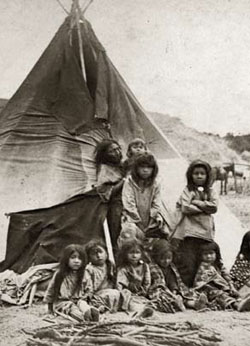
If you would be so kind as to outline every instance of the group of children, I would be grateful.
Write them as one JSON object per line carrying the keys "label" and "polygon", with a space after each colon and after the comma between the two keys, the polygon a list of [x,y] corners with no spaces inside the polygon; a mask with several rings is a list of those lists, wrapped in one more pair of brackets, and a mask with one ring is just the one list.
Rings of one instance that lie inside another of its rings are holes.
{"label": "group of children", "polygon": [[45,298],[51,313],[55,304],[57,310],[70,315],[79,320],[99,321],[99,314],[105,312],[126,311],[145,317],[151,316],[155,310],[163,312],[171,312],[184,311],[187,307],[197,310],[206,309],[234,309],[240,311],[250,310],[250,231],[244,236],[239,254],[229,274],[223,266],[219,247],[214,241],[215,229],[213,215],[217,210],[218,198],[211,185],[211,168],[208,163],[198,160],[191,163],[186,174],[187,184],[178,201],[176,210],[177,220],[174,229],[168,230],[161,199],[160,184],[157,178],[158,170],[157,160],[149,153],[145,141],[136,138],[128,146],[126,161],[122,163],[122,152],[119,143],[113,140],[104,140],[96,147],[97,181],[96,190],[103,202],[109,203],[108,221],[112,242],[115,252],[117,266],[110,262],[105,244],[98,240],[91,241],[84,248],[79,245],[70,245],[64,250],[59,269],[51,280]]}

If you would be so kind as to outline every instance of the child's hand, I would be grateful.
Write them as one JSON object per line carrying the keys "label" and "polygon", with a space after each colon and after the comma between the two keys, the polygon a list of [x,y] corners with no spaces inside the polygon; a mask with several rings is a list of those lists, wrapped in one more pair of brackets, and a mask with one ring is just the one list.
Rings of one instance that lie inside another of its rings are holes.
{"label": "child's hand", "polygon": [[239,295],[238,291],[237,291],[232,283],[230,283],[229,286],[230,292],[233,296],[238,297]]}
{"label": "child's hand", "polygon": [[164,224],[163,218],[159,215],[157,215],[155,220],[157,225],[160,229],[163,228],[163,224]]}
{"label": "child's hand", "polygon": [[198,207],[199,208],[203,207],[204,203],[203,201],[198,200],[194,200],[193,199],[192,204]]}

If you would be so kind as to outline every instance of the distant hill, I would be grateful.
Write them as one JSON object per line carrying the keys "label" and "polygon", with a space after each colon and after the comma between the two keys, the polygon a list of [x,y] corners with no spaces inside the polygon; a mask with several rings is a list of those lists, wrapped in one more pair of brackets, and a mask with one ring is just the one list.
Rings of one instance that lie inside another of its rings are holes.
{"label": "distant hill", "polygon": [[[183,157],[184,157],[189,161],[199,158],[206,160],[213,165],[220,165],[227,162],[242,162],[242,159],[250,161],[250,135],[240,136],[236,136],[229,134],[223,138],[218,135],[209,134],[200,132],[183,124],[183,122],[178,118],[165,114],[150,112],[150,116],[166,135]],[[7,99],[0,98],[0,113],[8,101]]]}
{"label": "distant hill", "polygon": [[226,140],[218,135],[209,134],[200,132],[192,128],[185,126],[181,120],[176,117],[172,117],[167,114],[153,113],[151,111],[150,115],[156,123],[166,135],[183,157],[184,157],[189,161],[199,158],[208,161],[212,165],[219,165],[230,162],[242,162],[242,158],[241,155],[229,147]]}
{"label": "distant hill", "polygon": [[246,135],[234,135],[230,133],[225,136],[225,139],[229,147],[236,151],[238,153],[246,160],[250,161],[250,134]]}

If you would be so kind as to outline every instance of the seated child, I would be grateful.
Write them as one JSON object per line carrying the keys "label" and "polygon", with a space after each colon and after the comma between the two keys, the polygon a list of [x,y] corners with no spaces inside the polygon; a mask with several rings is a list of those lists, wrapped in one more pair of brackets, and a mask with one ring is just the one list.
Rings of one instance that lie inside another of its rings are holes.
{"label": "seated child", "polygon": [[149,265],[144,261],[144,253],[142,245],[137,241],[131,242],[125,242],[119,251],[117,256],[119,264],[117,274],[117,287],[119,291],[124,292],[129,292],[132,296],[128,306],[129,310],[137,312],[138,316],[147,317],[151,316],[153,313],[153,309],[149,307],[149,302],[147,299],[148,291],[151,285],[151,278]]}
{"label": "seated child", "polygon": [[95,321],[99,321],[99,313],[97,309],[89,306],[83,298],[82,282],[85,264],[86,262],[85,257],[85,253],[81,245],[71,244],[64,249],[61,257],[59,269],[54,275],[50,282],[45,295],[44,300],[48,305],[48,312],[53,315],[55,306],[57,312],[62,312],[80,321],[86,320]]}
{"label": "seated child", "polygon": [[132,169],[132,173],[125,180],[122,192],[122,201],[123,205],[122,218],[122,229],[118,241],[119,248],[124,242],[136,239],[141,240],[145,239],[147,231],[152,228],[157,228],[161,233],[166,233],[167,231],[164,227],[164,220],[162,214],[162,206],[160,190],[160,185],[156,178],[158,171],[158,165],[153,155],[149,154],[143,154],[136,157]]}
{"label": "seated child", "polygon": [[240,297],[244,297],[248,294],[250,294],[250,231],[248,231],[243,237],[241,245],[240,250],[234,263],[230,271],[230,275],[232,282],[233,280],[234,285],[239,291]]}
{"label": "seated child", "polygon": [[244,311],[250,308],[250,296],[243,300],[238,297],[239,295],[235,288],[229,275],[223,265],[220,252],[219,246],[214,242],[210,242],[201,246],[200,251],[200,263],[195,278],[194,283],[194,287],[200,292],[206,293],[209,302],[211,307],[217,309],[224,309],[231,308],[240,311]]}
{"label": "seated child", "polygon": [[126,176],[127,175],[131,174],[133,164],[136,157],[142,154],[148,153],[147,152],[147,147],[145,141],[139,138],[136,138],[129,143],[126,155],[127,155],[127,159],[124,161],[123,165]]}
{"label": "seated child", "polygon": [[[152,298],[156,297],[156,302],[165,312],[169,312],[169,307],[164,305],[169,302],[173,311],[171,312],[180,311],[184,311],[185,307],[200,310],[206,307],[207,301],[206,295],[202,293],[201,294],[187,287],[183,282],[179,274],[177,269],[173,263],[173,251],[168,241],[159,238],[153,245],[151,252],[152,263],[150,264],[151,270],[151,276],[152,284],[151,288],[152,294]],[[162,300],[164,297],[164,304],[162,304]]]}
{"label": "seated child", "polygon": [[100,240],[93,240],[88,243],[85,248],[87,256],[87,264],[84,272],[83,283],[84,296],[87,301],[92,305],[98,308],[99,312],[104,312],[107,310],[111,312],[115,312],[122,309],[124,310],[124,305],[126,310],[127,303],[126,299],[130,300],[130,296],[122,295],[115,287],[116,282],[115,279],[115,269],[113,264],[109,261],[105,244]]}

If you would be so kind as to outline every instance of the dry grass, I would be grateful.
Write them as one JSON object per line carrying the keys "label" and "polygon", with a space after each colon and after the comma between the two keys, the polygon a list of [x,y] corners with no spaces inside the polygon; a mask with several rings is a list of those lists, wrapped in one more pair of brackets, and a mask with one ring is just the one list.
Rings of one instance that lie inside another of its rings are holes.
{"label": "dry grass", "polygon": [[225,203],[228,207],[236,216],[239,219],[246,230],[250,230],[250,207],[249,209],[250,201],[250,196],[245,194],[237,194],[234,192],[229,192],[228,196],[223,196],[223,199]]}

